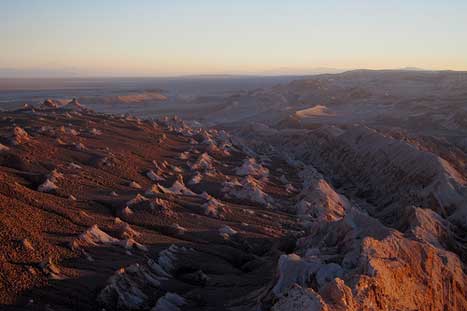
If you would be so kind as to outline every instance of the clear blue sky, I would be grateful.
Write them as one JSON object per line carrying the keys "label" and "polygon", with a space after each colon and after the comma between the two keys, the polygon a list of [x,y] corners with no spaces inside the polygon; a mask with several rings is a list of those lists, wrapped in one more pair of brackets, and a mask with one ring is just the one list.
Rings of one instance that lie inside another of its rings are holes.
{"label": "clear blue sky", "polygon": [[118,0],[69,1],[39,0],[2,0],[0,4],[0,68],[66,70],[95,75],[165,75],[211,73],[255,73],[284,71],[303,71],[317,67],[348,68],[392,68],[412,66],[434,69],[467,70],[467,0],[438,1],[430,0],[381,1],[377,0],[317,1],[308,0],[270,1],[243,0],[227,1],[189,0],[185,1],[169,0],[165,1],[151,0],[122,1]]}

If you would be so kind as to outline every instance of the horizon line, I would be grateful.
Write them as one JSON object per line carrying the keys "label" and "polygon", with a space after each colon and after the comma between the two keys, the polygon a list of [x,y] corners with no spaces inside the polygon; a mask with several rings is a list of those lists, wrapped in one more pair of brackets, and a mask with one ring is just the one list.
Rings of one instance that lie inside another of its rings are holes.
{"label": "horizon line", "polygon": [[[77,74],[49,76],[45,75],[3,76],[0,73],[0,79],[14,79],[18,80],[25,79],[46,79],[50,80],[59,79],[160,79],[172,79],[195,78],[212,78],[216,77],[221,78],[256,77],[261,78],[286,77],[299,77],[325,75],[332,75],[355,71],[395,71],[418,72],[458,72],[460,73],[467,72],[467,70],[441,69],[426,69],[415,67],[389,68],[374,69],[366,68],[343,69],[331,68],[317,68],[324,72],[312,72],[312,70],[308,73],[305,72],[301,73],[228,73],[212,73],[161,75],[107,75]],[[327,69],[334,72],[326,72],[326,69]]]}

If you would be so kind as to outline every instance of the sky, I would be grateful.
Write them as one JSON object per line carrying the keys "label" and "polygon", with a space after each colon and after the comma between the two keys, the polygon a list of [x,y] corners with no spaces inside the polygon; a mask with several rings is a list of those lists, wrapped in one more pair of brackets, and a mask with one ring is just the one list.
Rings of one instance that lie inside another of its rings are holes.
{"label": "sky", "polygon": [[216,0],[166,0],[91,0],[70,1],[40,0],[0,0],[0,70],[6,72],[43,75],[51,74],[97,76],[161,76],[203,74],[254,74],[303,73],[321,68],[355,69],[360,68],[378,69],[385,68],[418,67],[426,69],[467,70],[467,0],[396,0],[392,1],[366,0],[327,1],[301,0],[276,1],[272,0]]}

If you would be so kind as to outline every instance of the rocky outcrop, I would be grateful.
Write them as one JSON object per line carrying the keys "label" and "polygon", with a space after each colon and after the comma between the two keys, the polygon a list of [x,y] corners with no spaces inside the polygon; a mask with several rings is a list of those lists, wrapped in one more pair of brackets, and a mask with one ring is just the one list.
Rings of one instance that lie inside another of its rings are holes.
{"label": "rocky outcrop", "polygon": [[278,276],[272,291],[277,300],[272,305],[274,310],[363,310],[462,310],[466,308],[467,277],[464,271],[464,244],[461,233],[467,222],[464,217],[466,209],[466,177],[438,155],[368,128],[356,126],[345,129],[325,128],[313,131],[261,130],[255,134],[247,133],[249,146],[256,150],[270,150],[268,154],[283,157],[296,171],[301,181],[300,192],[293,198],[297,202],[292,210],[298,215],[306,232],[297,242],[293,253],[281,256],[278,263]]}

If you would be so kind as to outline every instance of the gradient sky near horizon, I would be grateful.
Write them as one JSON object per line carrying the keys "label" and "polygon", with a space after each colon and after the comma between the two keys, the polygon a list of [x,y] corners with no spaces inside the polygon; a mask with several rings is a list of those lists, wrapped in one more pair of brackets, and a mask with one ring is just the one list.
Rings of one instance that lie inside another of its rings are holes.
{"label": "gradient sky near horizon", "polygon": [[84,75],[142,76],[193,74],[248,73],[300,73],[318,67],[350,69],[357,68],[396,68],[410,66],[431,69],[467,70],[467,0],[434,1],[408,0],[381,1],[377,0],[334,1],[291,0],[287,1],[263,0],[212,1],[144,0],[133,1],[111,0],[90,1],[19,0],[11,1],[0,1],[0,68],[72,72]]}

